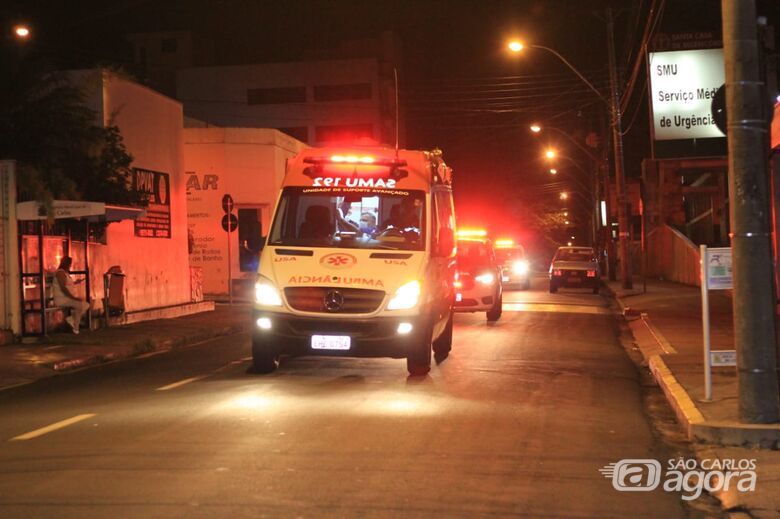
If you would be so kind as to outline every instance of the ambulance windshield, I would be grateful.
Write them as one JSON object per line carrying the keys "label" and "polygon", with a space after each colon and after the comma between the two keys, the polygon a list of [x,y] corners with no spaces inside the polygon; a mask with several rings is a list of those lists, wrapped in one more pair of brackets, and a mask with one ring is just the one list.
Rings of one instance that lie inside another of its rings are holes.
{"label": "ambulance windshield", "polygon": [[332,247],[401,250],[424,250],[425,238],[425,192],[413,190],[406,191],[383,189],[344,189],[324,187],[287,187],[283,191],[274,220],[269,241],[270,245],[313,247]]}

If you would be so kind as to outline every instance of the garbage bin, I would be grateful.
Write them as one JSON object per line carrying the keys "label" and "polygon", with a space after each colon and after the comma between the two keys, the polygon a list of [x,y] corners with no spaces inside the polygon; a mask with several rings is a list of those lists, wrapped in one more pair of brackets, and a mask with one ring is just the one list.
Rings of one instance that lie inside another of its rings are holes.
{"label": "garbage bin", "polygon": [[106,316],[117,316],[122,315],[125,311],[124,291],[125,275],[122,271],[121,266],[116,265],[109,268],[103,276],[104,282],[104,307]]}

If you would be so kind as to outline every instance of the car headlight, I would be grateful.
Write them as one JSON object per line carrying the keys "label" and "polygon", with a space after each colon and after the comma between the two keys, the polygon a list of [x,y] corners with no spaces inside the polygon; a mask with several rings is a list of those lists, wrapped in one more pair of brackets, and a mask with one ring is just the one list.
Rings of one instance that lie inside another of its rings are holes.
{"label": "car headlight", "polygon": [[495,280],[494,274],[490,273],[485,273],[475,277],[475,280],[483,284],[488,285],[493,284]]}
{"label": "car headlight", "polygon": [[264,306],[282,306],[282,300],[279,291],[270,280],[262,276],[258,276],[258,279],[255,285],[255,299],[258,304]]}
{"label": "car headlight", "polygon": [[409,309],[415,307],[418,303],[421,291],[420,283],[416,280],[407,283],[399,287],[388,303],[387,308],[389,310],[396,310]]}
{"label": "car headlight", "polygon": [[524,260],[520,260],[513,263],[513,271],[517,274],[527,274],[529,271],[529,265],[528,261]]}

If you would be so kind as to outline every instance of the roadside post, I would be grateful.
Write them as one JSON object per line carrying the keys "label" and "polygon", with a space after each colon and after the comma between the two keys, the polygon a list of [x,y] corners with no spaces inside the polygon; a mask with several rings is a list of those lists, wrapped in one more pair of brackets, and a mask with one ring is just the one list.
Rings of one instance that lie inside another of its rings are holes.
{"label": "roadside post", "polygon": [[231,236],[231,232],[233,232],[237,226],[238,221],[236,217],[233,213],[234,202],[230,194],[224,194],[222,201],[222,208],[226,214],[223,216],[221,224],[227,235],[227,255],[228,261],[227,276],[227,280],[229,296],[229,303],[232,307],[233,301],[232,278]]}
{"label": "roadside post", "polygon": [[709,298],[709,290],[733,289],[731,253],[731,247],[709,248],[705,245],[700,246],[702,314],[704,361],[705,401],[712,401],[712,367],[736,366],[736,350],[711,350]]}

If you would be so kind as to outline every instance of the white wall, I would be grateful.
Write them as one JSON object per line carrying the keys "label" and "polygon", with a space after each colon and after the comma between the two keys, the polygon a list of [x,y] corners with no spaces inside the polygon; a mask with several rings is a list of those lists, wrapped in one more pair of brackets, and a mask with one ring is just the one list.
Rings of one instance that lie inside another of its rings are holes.
{"label": "white wall", "polygon": [[0,165],[0,345],[10,340],[7,333],[20,334],[20,306],[18,252],[16,211],[16,175],[15,162],[10,160],[1,160]]}
{"label": "white wall", "polygon": [[[283,177],[286,159],[304,148],[304,144],[276,130],[241,128],[186,128],[184,132],[184,170],[190,187],[187,193],[190,230],[194,245],[190,260],[191,264],[203,268],[204,292],[208,294],[226,294],[228,290],[228,238],[220,223],[225,213],[221,205],[224,194],[231,194],[236,206],[234,214],[241,208],[261,208],[262,235],[267,234],[272,212]],[[238,231],[230,235],[232,254],[232,279],[254,280],[255,272],[240,273],[238,255]]]}
{"label": "white wall", "polygon": [[[98,101],[104,124],[118,125],[128,151],[133,157],[133,166],[170,174],[171,238],[148,238],[135,236],[133,221],[126,221],[110,224],[107,233],[107,245],[95,245],[90,248],[91,287],[92,297],[98,299],[103,296],[102,275],[111,265],[121,265],[126,275],[126,308],[131,311],[173,305],[190,302],[190,280],[187,244],[187,217],[185,183],[182,171],[182,143],[183,117],[181,104],[151,89],[100,70],[77,73],[88,87],[88,104],[94,106]],[[74,243],[74,261],[79,262],[83,245]]]}

